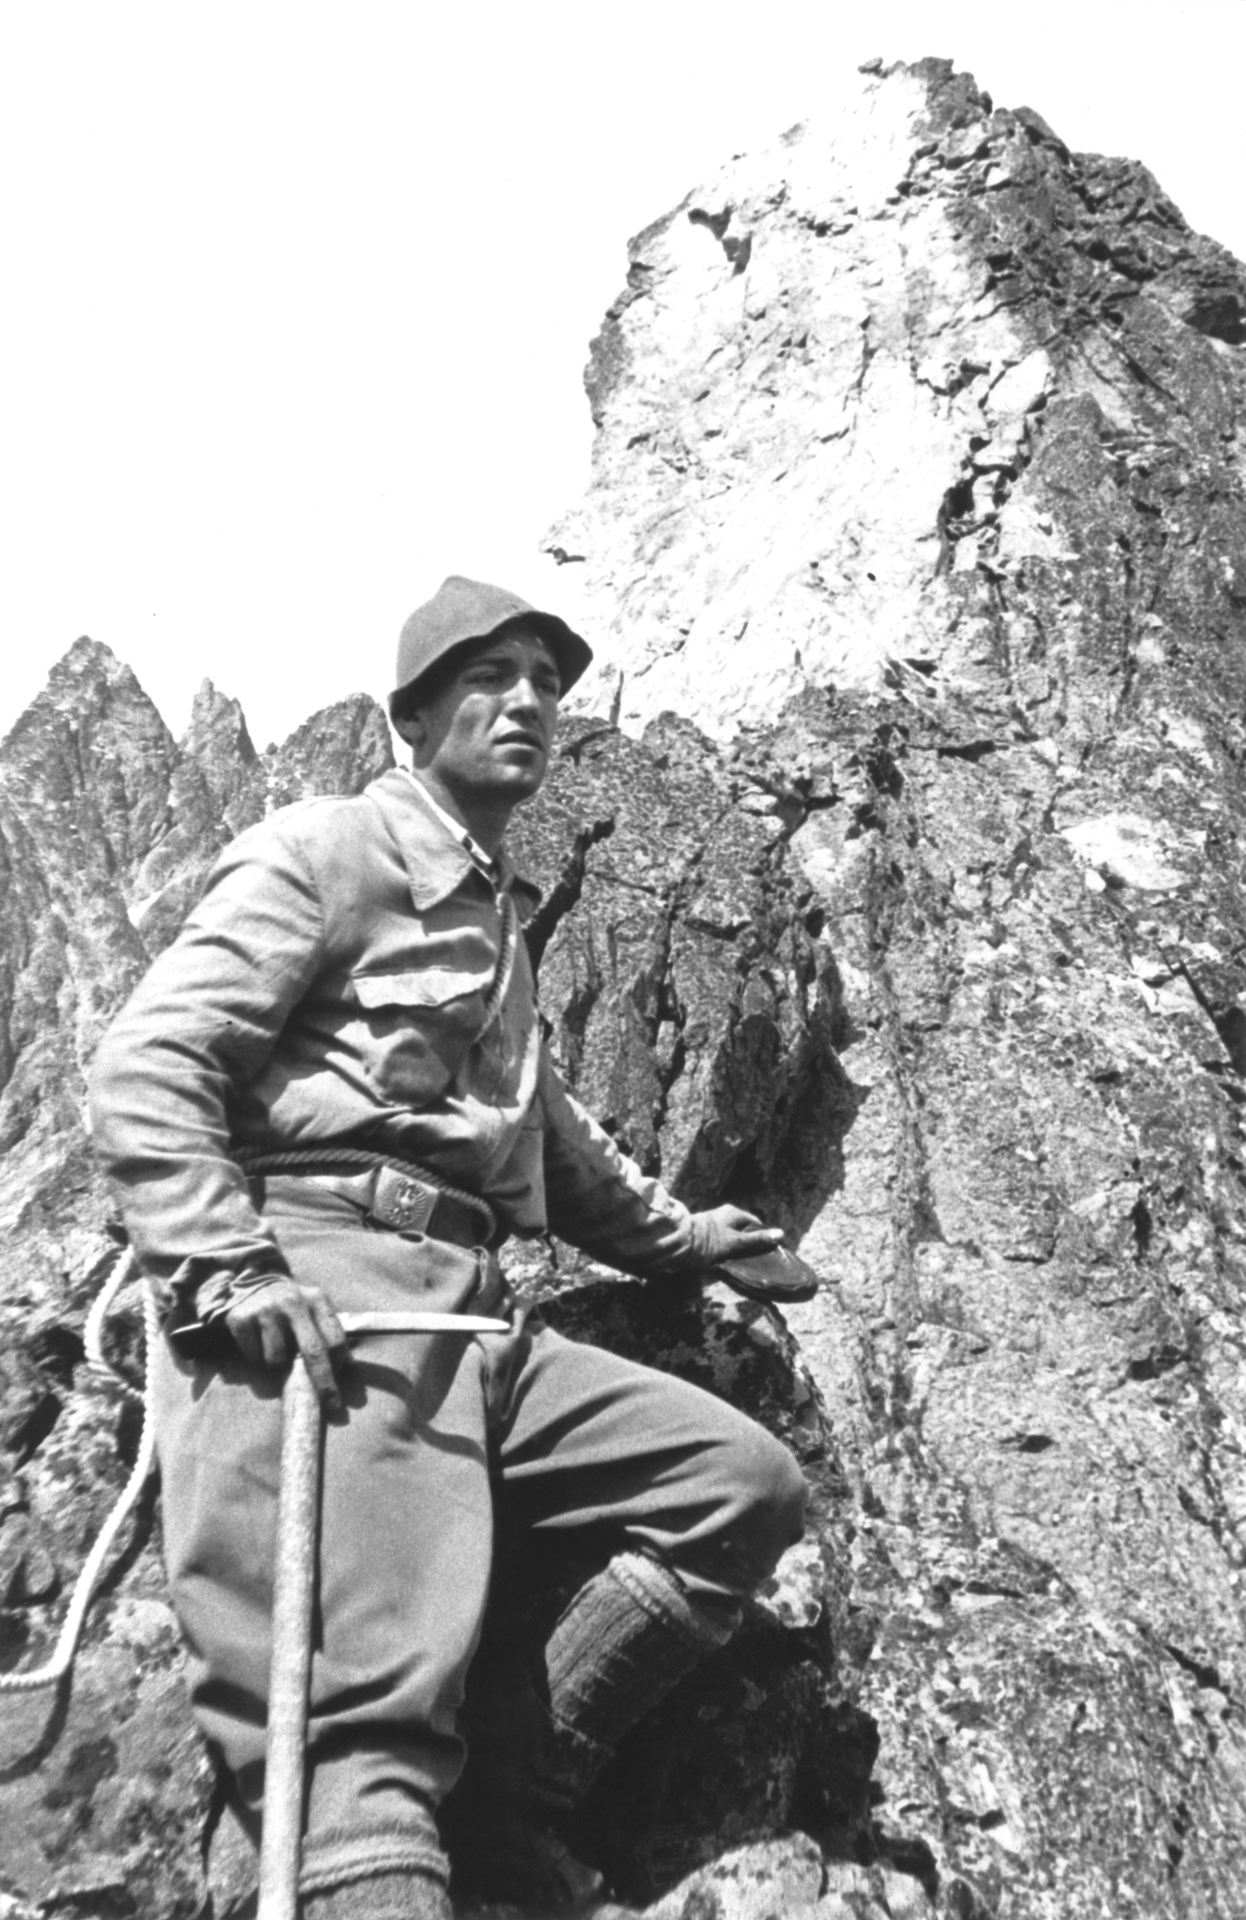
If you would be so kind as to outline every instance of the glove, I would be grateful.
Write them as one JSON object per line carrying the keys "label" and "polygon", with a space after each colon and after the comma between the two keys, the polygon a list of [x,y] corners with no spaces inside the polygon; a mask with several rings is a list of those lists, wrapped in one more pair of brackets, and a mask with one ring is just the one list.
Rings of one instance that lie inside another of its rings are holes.
{"label": "glove", "polygon": [[756,1216],[734,1205],[724,1205],[717,1208],[692,1214],[692,1249],[687,1262],[688,1268],[698,1270],[715,1266],[724,1261],[767,1252],[781,1243],[783,1236],[782,1229],[765,1227]]}
{"label": "glove", "polygon": [[709,1270],[706,1277],[723,1281],[745,1297],[776,1304],[809,1300],[819,1290],[820,1280],[809,1266],[781,1246],[782,1230],[763,1227],[756,1217],[734,1206],[725,1206],[692,1216],[693,1252],[689,1257],[688,1266]]}

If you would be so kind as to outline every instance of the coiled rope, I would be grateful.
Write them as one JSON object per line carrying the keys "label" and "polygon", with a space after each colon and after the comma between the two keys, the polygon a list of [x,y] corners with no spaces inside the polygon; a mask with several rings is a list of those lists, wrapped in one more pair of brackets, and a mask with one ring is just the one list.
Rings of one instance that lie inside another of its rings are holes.
{"label": "coiled rope", "polygon": [[[45,1665],[27,1672],[0,1674],[0,1694],[31,1692],[56,1685],[72,1666],[90,1601],[113,1543],[152,1470],[155,1456],[155,1432],[147,1384],[141,1391],[129,1384],[102,1351],[103,1328],[120,1291],[139,1271],[133,1251],[127,1248],[121,1255],[92,1306],[83,1331],[87,1370],[97,1378],[118,1386],[126,1397],[143,1405],[144,1413],[139,1448],[133,1467],[80,1572],[53,1653]],[[268,1153],[237,1153],[238,1162],[251,1172],[293,1171],[314,1165],[371,1168],[381,1163],[417,1176],[450,1198],[474,1210],[485,1225],[484,1241],[493,1240],[497,1223],[489,1204],[479,1196],[457,1188],[426,1167],[362,1149],[326,1147]],[[148,1364],[159,1334],[159,1310],[153,1287],[143,1285],[145,1341]]]}
{"label": "coiled rope", "polygon": [[[88,1317],[83,1335],[88,1369],[97,1377],[119,1382],[126,1396],[144,1405],[144,1419],[137,1457],[128,1479],[107,1518],[79,1575],[53,1653],[44,1665],[28,1672],[0,1674],[0,1694],[30,1692],[56,1685],[71,1668],[89,1603],[116,1535],[135,1502],[154,1465],[155,1437],[149,1395],[132,1387],[104,1355],[102,1344],[103,1325],[119,1292],[138,1270],[134,1253],[128,1249],[120,1256]],[[152,1287],[144,1285],[144,1315],[147,1355],[151,1354],[159,1329],[158,1307]]]}

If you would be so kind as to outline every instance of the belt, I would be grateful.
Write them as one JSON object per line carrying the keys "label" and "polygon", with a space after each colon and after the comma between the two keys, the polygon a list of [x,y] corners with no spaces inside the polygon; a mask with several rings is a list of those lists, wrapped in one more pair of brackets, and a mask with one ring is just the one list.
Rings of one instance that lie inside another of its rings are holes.
{"label": "belt", "polygon": [[[497,1234],[495,1215],[484,1200],[460,1190],[441,1188],[419,1170],[358,1149],[304,1149],[283,1151],[237,1151],[233,1157],[248,1175],[290,1173],[346,1198],[362,1208],[376,1223],[397,1231],[422,1234],[466,1248],[486,1246]],[[358,1171],[332,1172],[328,1167],[334,1163],[356,1166]]]}

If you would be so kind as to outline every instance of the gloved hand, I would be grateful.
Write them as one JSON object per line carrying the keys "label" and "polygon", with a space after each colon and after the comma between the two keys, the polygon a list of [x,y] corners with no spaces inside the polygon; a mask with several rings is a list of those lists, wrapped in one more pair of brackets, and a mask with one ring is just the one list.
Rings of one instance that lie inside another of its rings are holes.
{"label": "gloved hand", "polygon": [[737,1259],[767,1252],[780,1244],[784,1236],[781,1229],[765,1227],[758,1218],[740,1207],[728,1204],[692,1215],[693,1247],[687,1262],[688,1270],[701,1270],[713,1267],[725,1260]]}
{"label": "gloved hand", "polygon": [[783,1231],[762,1226],[755,1216],[735,1206],[724,1206],[692,1215],[693,1247],[685,1268],[706,1272],[708,1277],[729,1284],[737,1293],[771,1306],[788,1305],[811,1299],[819,1289],[819,1276],[804,1261],[781,1246]]}

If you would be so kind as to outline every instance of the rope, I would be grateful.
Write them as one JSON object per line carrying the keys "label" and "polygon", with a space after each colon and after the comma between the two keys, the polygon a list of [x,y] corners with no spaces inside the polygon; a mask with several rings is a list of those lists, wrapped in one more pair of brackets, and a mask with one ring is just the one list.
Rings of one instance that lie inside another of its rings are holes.
{"label": "rope", "polygon": [[486,1225],[485,1240],[491,1242],[497,1231],[496,1215],[484,1198],[456,1187],[422,1164],[362,1148],[319,1146],[303,1149],[232,1149],[231,1156],[244,1172],[254,1174],[293,1172],[311,1168],[352,1167],[365,1171],[382,1165],[416,1176],[442,1194],[476,1211]]}
{"label": "rope", "polygon": [[85,1324],[83,1336],[87,1369],[96,1379],[119,1387],[124,1396],[136,1401],[144,1400],[144,1393],[130,1384],[104,1354],[102,1345],[103,1329],[119,1293],[138,1270],[133,1250],[127,1247],[121,1253],[89,1311]]}
{"label": "rope", "polygon": [[[0,1694],[30,1692],[57,1684],[71,1667],[90,1600],[113,1541],[149,1475],[154,1462],[154,1428],[149,1395],[121,1382],[126,1395],[144,1403],[144,1419],[138,1454],[128,1480],[110,1512],[77,1579],[66,1616],[52,1654],[44,1666],[24,1673],[0,1674]],[[104,1321],[121,1288],[138,1268],[132,1249],[121,1256],[89,1315],[84,1334],[89,1370],[98,1377],[121,1379],[103,1354],[101,1341]],[[149,1358],[159,1331],[158,1306],[151,1286],[144,1287],[144,1313],[147,1350]]]}

